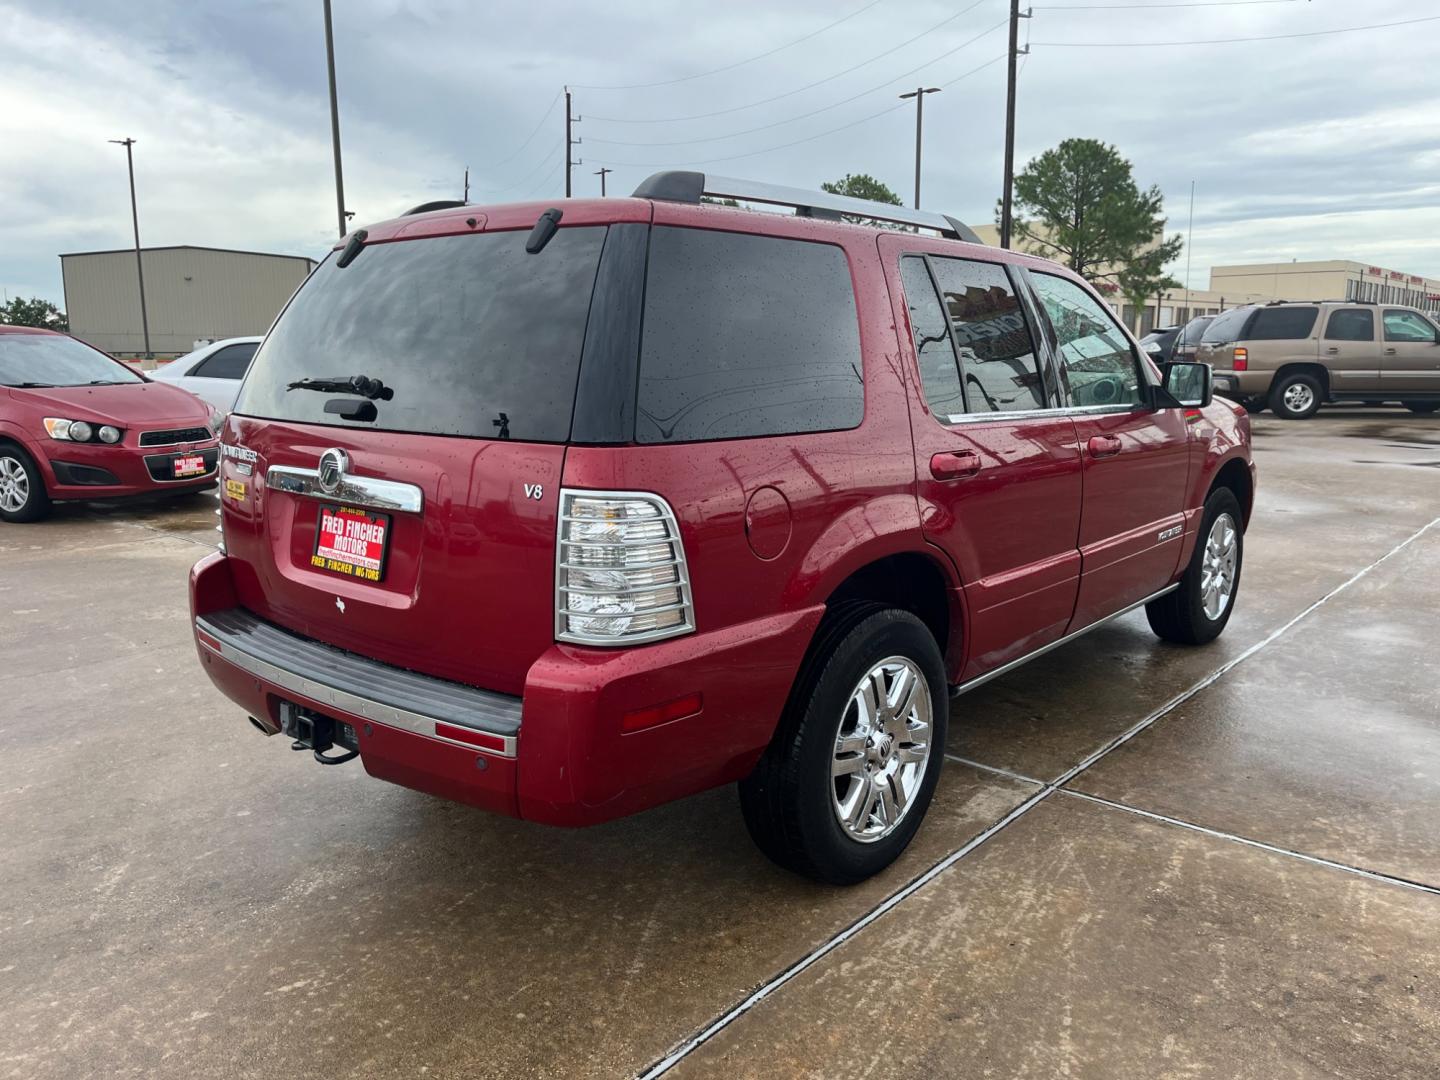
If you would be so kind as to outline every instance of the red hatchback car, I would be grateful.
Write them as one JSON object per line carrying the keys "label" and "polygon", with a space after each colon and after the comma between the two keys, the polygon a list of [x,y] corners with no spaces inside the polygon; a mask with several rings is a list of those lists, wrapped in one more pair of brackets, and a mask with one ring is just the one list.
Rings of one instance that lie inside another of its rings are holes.
{"label": "red hatchback car", "polygon": [[186,391],[148,379],[92,347],[66,335],[42,329],[0,326],[0,521],[29,522],[44,518],[55,500],[97,499],[202,489],[216,484],[220,414]]}
{"label": "red hatchback car", "polygon": [[[655,175],[630,198],[434,210],[356,231],[311,275],[265,339],[223,433],[223,550],[195,565],[190,587],[198,652],[209,677],[268,734],[282,733],[326,763],[358,757],[371,775],[497,812],[564,826],[599,822],[738,780],[744,820],[760,847],[781,865],[829,882],[855,882],[891,863],[918,829],[943,766],[952,697],[1141,605],[1160,637],[1195,644],[1215,638],[1233,610],[1254,486],[1247,416],[1212,397],[1204,365],[1152,365],[1085,282],[1056,264],[980,245],[963,225],[940,215],[686,172]],[[703,204],[705,195],[792,206],[791,216]],[[849,223],[862,217],[900,224],[904,231]]]}

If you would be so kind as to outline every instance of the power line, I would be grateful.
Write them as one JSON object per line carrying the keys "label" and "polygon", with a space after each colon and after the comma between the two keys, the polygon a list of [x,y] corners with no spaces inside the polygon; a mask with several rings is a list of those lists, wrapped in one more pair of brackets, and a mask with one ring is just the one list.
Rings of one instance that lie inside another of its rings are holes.
{"label": "power line", "polygon": [[627,119],[586,114],[589,119],[609,122],[633,124],[664,123],[703,119],[735,113],[790,97],[842,77],[900,50],[959,18],[988,0],[976,0],[971,4],[917,35],[875,56],[827,77],[790,91],[743,105],[707,113],[684,116],[643,119]]}
{"label": "power line", "polygon": [[[907,106],[908,102],[903,101],[849,123],[806,137],[763,149],[745,153],[713,158],[680,162],[652,162],[604,161],[595,158],[591,163],[622,167],[661,168],[708,164],[742,159],[757,156],[810,142],[858,126]],[[1005,58],[1003,53],[949,81],[941,84],[942,87],[948,87],[985,69]]]}
{"label": "power line", "polygon": [[552,159],[559,155],[563,148],[557,146],[548,154],[541,158],[539,163],[534,167],[523,177],[514,183],[491,191],[492,195],[510,192],[525,186],[540,170],[550,163]]}
{"label": "power line", "polygon": [[1397,27],[1435,21],[1440,21],[1440,15],[1435,15],[1394,22],[1324,30],[1262,36],[1219,39],[1151,42],[1036,42],[1036,47],[1101,47],[1148,48],[1172,46],[1224,44],[1306,38]]}
{"label": "power line", "polygon": [[610,85],[595,85],[571,84],[581,89],[600,90],[624,90],[667,86],[685,82],[732,70],[745,65],[768,57],[811,39],[877,6],[883,0],[871,0],[871,2],[843,17],[797,39],[757,55],[711,70],[674,79],[642,84]]}
{"label": "power line", "polygon": [[643,142],[632,142],[591,137],[592,143],[622,146],[675,146],[717,141],[768,130],[838,108],[890,86],[960,51],[1006,25],[1007,20],[1002,20],[987,30],[911,69],[857,94],[817,109],[768,124],[722,135],[686,140]]}
{"label": "power line", "polygon": [[541,130],[563,94],[563,88],[554,97],[533,130],[514,152],[504,159],[489,166],[490,169],[498,169],[513,160],[523,151]]}

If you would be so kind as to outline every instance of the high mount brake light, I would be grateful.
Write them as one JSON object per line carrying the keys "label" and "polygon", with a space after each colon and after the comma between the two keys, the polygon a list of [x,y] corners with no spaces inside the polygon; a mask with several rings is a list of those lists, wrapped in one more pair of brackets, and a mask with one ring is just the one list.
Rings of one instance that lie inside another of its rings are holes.
{"label": "high mount brake light", "polygon": [[596,492],[561,489],[556,556],[556,640],[595,645],[621,645],[654,641],[694,631],[693,605],[684,549],[675,515],[663,498],[644,492]]}

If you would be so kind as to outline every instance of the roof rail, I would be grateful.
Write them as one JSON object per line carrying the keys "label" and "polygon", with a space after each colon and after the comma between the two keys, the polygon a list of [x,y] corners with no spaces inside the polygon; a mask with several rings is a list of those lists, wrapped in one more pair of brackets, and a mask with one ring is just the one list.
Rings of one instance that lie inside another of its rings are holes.
{"label": "roof rail", "polygon": [[434,211],[459,208],[469,204],[461,200],[436,200],[417,205],[400,216],[411,216]]}
{"label": "roof rail", "polygon": [[797,216],[840,220],[842,214],[935,230],[945,236],[977,244],[983,242],[972,229],[955,218],[947,215],[819,191],[812,191],[696,172],[675,170],[653,173],[634,190],[634,197],[699,205],[705,195],[795,208]]}

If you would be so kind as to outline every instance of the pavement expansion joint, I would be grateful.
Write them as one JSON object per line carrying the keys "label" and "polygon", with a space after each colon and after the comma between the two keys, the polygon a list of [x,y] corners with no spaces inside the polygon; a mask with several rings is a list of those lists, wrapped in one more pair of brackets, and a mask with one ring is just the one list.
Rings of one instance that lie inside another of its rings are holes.
{"label": "pavement expansion joint", "polygon": [[1270,844],[1251,838],[1223,831],[1072,789],[1068,788],[1059,791],[1062,795],[1120,811],[1159,823],[1192,831],[1209,837],[1232,842],[1282,856],[1298,859],[1311,864],[1341,871],[1375,881],[1440,896],[1439,887]]}
{"label": "pavement expansion joint", "polygon": [[[1122,746],[1288,632],[1293,627],[1440,524],[1437,516],[1391,549],[1318,598],[1285,623],[1149,713],[1145,717],[1042,786],[997,821],[894,892],[869,911],[753,991],[699,1031],[679,1043],[670,1053],[638,1074],[638,1080],[654,1080],[669,1071],[700,1046],[814,964],[894,908],[1118,748]],[[1439,894],[1433,887],[1354,868],[1232,836],[1233,840],[1365,876]],[[1116,808],[1150,817],[1150,813],[1111,803]],[[1188,826],[1198,831],[1210,832],[1199,826]],[[1174,818],[1176,826],[1187,825]],[[1076,793],[1076,797],[1097,798]]]}

